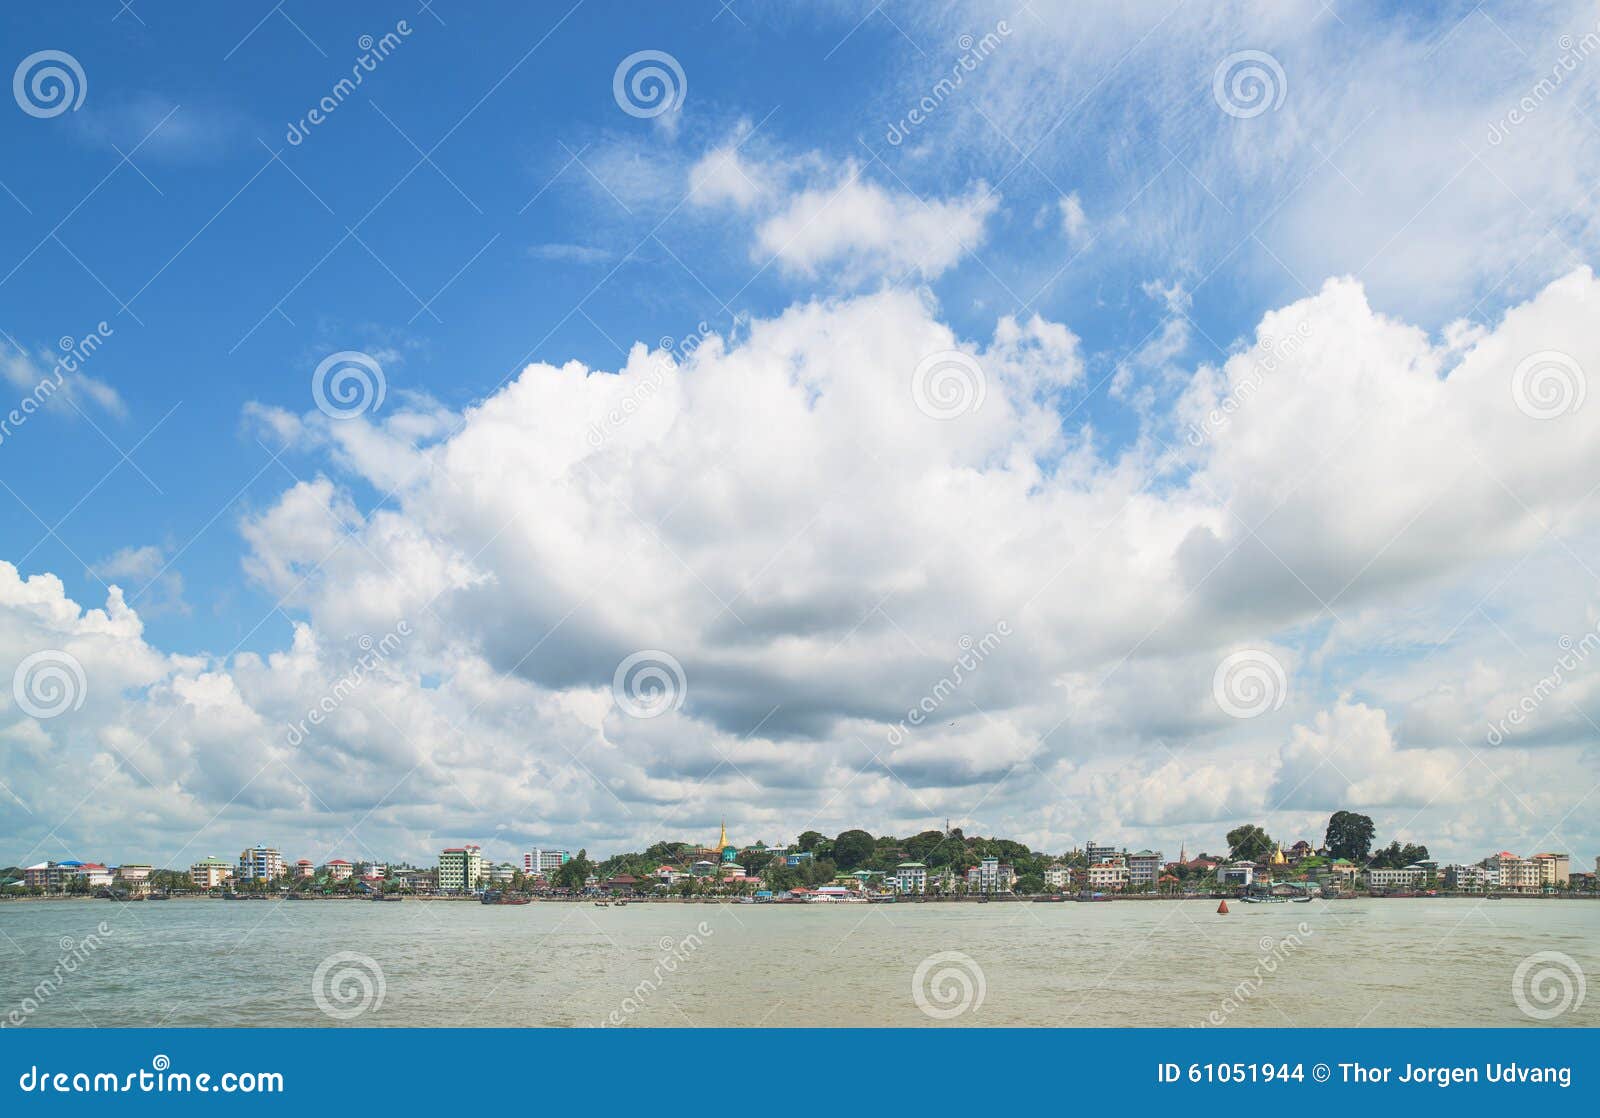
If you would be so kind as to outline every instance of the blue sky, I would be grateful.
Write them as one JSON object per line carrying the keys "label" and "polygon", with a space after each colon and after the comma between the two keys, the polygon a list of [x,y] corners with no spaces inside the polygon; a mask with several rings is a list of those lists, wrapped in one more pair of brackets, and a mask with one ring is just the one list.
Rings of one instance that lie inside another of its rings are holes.
{"label": "blue sky", "polygon": [[[0,441],[0,554],[22,582],[7,655],[54,649],[121,665],[86,672],[94,702],[57,719],[14,716],[8,846],[141,842],[170,853],[230,825],[420,855],[444,838],[618,844],[714,819],[736,798],[768,840],[807,821],[910,830],[946,814],[1056,847],[1090,838],[1214,846],[1239,815],[1266,814],[1297,838],[1330,810],[1357,805],[1463,856],[1492,824],[1491,846],[1564,840],[1596,775],[1589,682],[1567,684],[1513,757],[1461,752],[1589,626],[1586,409],[1526,422],[1503,383],[1543,352],[1576,392],[1590,357],[1599,99],[1584,4],[1487,13],[1468,4],[1115,5],[758,5],[745,0],[657,10],[606,4],[207,10],[116,2],[2,15],[12,67],[36,51],[66,51],[84,75],[77,109],[0,112],[0,320],[10,394],[22,400],[69,339],[108,335],[52,403]],[[414,586],[432,587],[384,700],[366,686],[314,745],[285,745],[281,729],[339,677],[355,638],[391,632]],[[989,394],[974,420],[902,429],[862,387],[910,378],[929,348],[971,356]],[[961,695],[967,722],[894,742],[894,722],[1002,614],[1019,636]],[[591,460],[559,449],[630,385],[658,393],[659,340],[697,335],[717,340],[668,376],[671,410],[621,428]],[[681,710],[628,723],[605,697],[624,653],[675,648],[690,677]],[[1242,721],[1208,704],[1214,667],[1241,647],[1269,655],[1292,699]],[[320,361],[353,350],[382,367],[383,405],[352,421],[328,421],[310,393]],[[671,56],[682,102],[658,116],[613,95],[618,65],[640,50]],[[255,735],[292,775],[233,801],[223,753]],[[1184,431],[1264,369],[1278,398],[1190,446]],[[65,757],[129,789],[127,814],[77,815]],[[100,646],[94,618],[116,584],[140,619],[121,651]],[[392,44],[347,96],[334,88],[384,34]],[[426,709],[442,723],[384,745]],[[1557,773],[1579,792],[1543,801]],[[161,821],[138,801],[182,803]],[[1517,595],[1533,570],[1550,594]],[[192,689],[227,691],[220,713]]]}

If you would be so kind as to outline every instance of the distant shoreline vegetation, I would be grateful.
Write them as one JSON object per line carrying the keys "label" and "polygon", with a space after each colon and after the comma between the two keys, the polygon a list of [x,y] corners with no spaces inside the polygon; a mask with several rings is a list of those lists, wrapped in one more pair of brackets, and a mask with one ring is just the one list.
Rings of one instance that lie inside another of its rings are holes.
{"label": "distant shoreline vegetation", "polygon": [[668,840],[594,861],[585,850],[522,853],[517,863],[487,859],[473,843],[443,851],[439,868],[336,859],[315,867],[307,858],[291,864],[273,848],[246,849],[235,874],[232,864],[212,857],[183,870],[67,861],[0,869],[0,892],[7,896],[109,896],[116,899],[213,893],[234,896],[370,897],[393,894],[477,896],[486,891],[558,898],[600,896],[833,900],[926,897],[940,898],[1245,896],[1267,894],[1282,898],[1365,895],[1584,895],[1596,892],[1596,874],[1572,870],[1570,854],[1543,851],[1524,857],[1502,850],[1472,864],[1439,864],[1424,845],[1394,841],[1379,847],[1373,819],[1353,811],[1339,811],[1330,816],[1320,846],[1302,838],[1286,845],[1257,824],[1243,824],[1226,833],[1226,853],[1138,851],[1090,842],[1060,854],[1036,851],[1013,839],[966,835],[961,828],[931,829],[904,838],[849,828],[832,837],[807,829],[792,844],[730,843],[725,830],[714,846]]}

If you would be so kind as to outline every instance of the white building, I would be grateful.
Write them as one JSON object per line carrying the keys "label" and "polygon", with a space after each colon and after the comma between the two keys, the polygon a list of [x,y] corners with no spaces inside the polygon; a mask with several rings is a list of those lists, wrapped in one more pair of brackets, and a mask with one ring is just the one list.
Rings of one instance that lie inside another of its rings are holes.
{"label": "white building", "polygon": [[1425,875],[1425,868],[1418,866],[1409,866],[1399,869],[1385,869],[1373,867],[1366,871],[1368,888],[1408,888],[1417,884]]}
{"label": "white building", "polygon": [[986,857],[976,866],[969,869],[967,873],[968,891],[985,894],[1009,892],[1015,881],[1015,875],[1011,866],[1000,864],[997,857]]}
{"label": "white building", "polygon": [[893,878],[897,891],[904,894],[925,894],[927,884],[927,867],[921,862],[903,862],[897,866]]}
{"label": "white building", "polygon": [[1087,882],[1091,889],[1111,889],[1115,890],[1125,888],[1129,882],[1129,867],[1119,859],[1111,861],[1094,863],[1089,866],[1087,872]]}
{"label": "white building", "polygon": [[523,854],[523,872],[531,876],[543,875],[549,878],[564,864],[572,859],[570,853],[565,850],[534,849]]}
{"label": "white building", "polygon": [[1235,884],[1247,887],[1253,884],[1256,878],[1256,873],[1259,867],[1253,862],[1245,860],[1222,864],[1216,868],[1216,880],[1219,885],[1226,885]]}
{"label": "white building", "polygon": [[1443,879],[1447,888],[1464,891],[1477,892],[1483,891],[1487,883],[1487,872],[1482,865],[1447,865],[1443,872]]}
{"label": "white building", "polygon": [[1069,888],[1071,881],[1071,869],[1063,863],[1053,863],[1044,870],[1044,879],[1048,888],[1059,890]]}
{"label": "white building", "polygon": [[487,873],[489,884],[502,885],[513,883],[517,868],[510,863],[506,862],[489,867]]}
{"label": "white building", "polygon": [[350,879],[354,872],[354,866],[349,862],[342,859],[332,859],[325,865],[329,879],[334,882],[338,882]]}

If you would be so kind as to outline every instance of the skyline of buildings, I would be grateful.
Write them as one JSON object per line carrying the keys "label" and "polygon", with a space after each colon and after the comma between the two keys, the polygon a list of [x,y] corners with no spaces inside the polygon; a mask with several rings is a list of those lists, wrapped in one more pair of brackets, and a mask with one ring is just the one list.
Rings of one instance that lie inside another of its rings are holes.
{"label": "skyline of buildings", "polygon": [[[1079,887],[1100,893],[1174,888],[1181,877],[1248,889],[1262,881],[1281,881],[1298,867],[1314,867],[1298,876],[1335,891],[1363,884],[1369,889],[1402,890],[1432,885],[1450,890],[1542,893],[1600,877],[1600,856],[1596,856],[1594,874],[1573,871],[1570,854],[1545,851],[1524,857],[1502,850],[1474,863],[1443,863],[1431,859],[1404,866],[1357,865],[1301,840],[1286,850],[1280,842],[1266,860],[1188,858],[1184,849],[1176,862],[1164,862],[1161,851],[1120,849],[1093,841],[1050,860],[1041,873],[1046,890],[1064,891]],[[513,885],[519,873],[547,888],[554,873],[573,859],[567,849],[540,848],[522,852],[519,863],[487,859],[478,843],[442,848],[433,869],[333,858],[318,867],[305,857],[290,864],[277,848],[259,844],[245,848],[234,862],[210,856],[194,861],[185,871],[192,887],[208,891],[245,882],[270,884],[284,880],[318,880],[336,885],[355,879],[366,889],[379,889],[387,881],[398,887],[458,894]],[[603,883],[608,886],[670,888],[685,879],[705,879],[726,888],[758,887],[766,883],[762,874],[748,874],[739,857],[760,855],[790,870],[814,861],[814,852],[762,843],[741,847],[728,841],[725,825],[715,846],[682,848],[686,869],[662,860],[642,879],[619,873]],[[830,890],[916,894],[951,890],[957,879],[969,894],[1011,893],[1020,879],[1014,866],[988,854],[955,876],[947,865],[940,873],[919,860],[905,859],[890,870],[857,869],[813,890],[825,894]],[[57,892],[117,889],[137,893],[148,890],[153,867],[145,862],[116,865],[67,859],[21,867],[22,878],[1,885]],[[585,885],[601,884],[592,873]]]}

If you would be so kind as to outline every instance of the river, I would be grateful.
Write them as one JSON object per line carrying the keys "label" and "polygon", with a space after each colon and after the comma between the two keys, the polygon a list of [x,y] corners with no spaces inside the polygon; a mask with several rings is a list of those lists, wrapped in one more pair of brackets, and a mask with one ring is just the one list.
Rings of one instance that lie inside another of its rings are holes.
{"label": "river", "polygon": [[514,907],[412,900],[397,904],[358,902],[13,902],[0,904],[0,1024],[35,1026],[1109,1026],[1600,1026],[1600,991],[1586,988],[1600,973],[1600,902],[1460,899],[1371,900],[1235,906],[1228,916],[1201,902],[832,905],[536,904]]}

